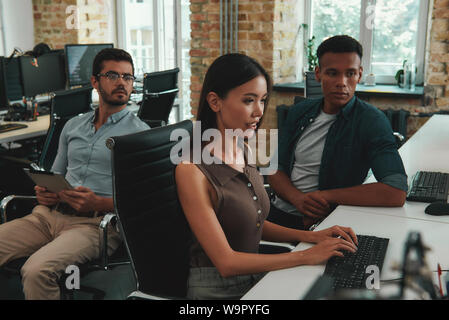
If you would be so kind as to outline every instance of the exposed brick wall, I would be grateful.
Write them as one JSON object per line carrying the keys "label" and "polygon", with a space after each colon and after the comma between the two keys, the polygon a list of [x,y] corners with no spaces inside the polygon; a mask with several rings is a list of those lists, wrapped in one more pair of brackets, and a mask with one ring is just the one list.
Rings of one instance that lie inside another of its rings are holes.
{"label": "exposed brick wall", "polygon": [[438,108],[449,109],[449,54],[448,50],[449,32],[449,0],[434,0],[433,4],[432,21],[431,29],[429,37],[427,52],[427,72],[426,76],[428,85],[433,88],[433,92],[430,94],[437,100],[433,102]]}
{"label": "exposed brick wall", "polygon": [[83,44],[92,43],[105,43],[110,41],[108,33],[110,28],[109,15],[113,14],[114,1],[108,0],[77,0],[77,5],[81,14],[79,16],[80,28],[78,31],[78,42]]}
{"label": "exposed brick wall", "polygon": [[[297,70],[296,48],[294,44],[297,39],[297,31],[299,20],[296,15],[296,2],[289,0],[240,0],[238,8],[238,51],[248,55],[258,60],[271,76],[276,83],[295,82]],[[191,86],[191,100],[192,114],[196,113],[202,82],[208,67],[220,54],[220,4],[218,0],[191,0],[191,27],[192,31],[191,60],[192,69]]]}
{"label": "exposed brick wall", "polygon": [[[109,31],[114,27],[110,23],[110,15],[114,13],[114,0],[33,0],[33,10],[35,27],[34,34],[36,44],[42,42],[49,44],[53,49],[59,49],[63,48],[65,44],[74,43],[98,43],[111,42]],[[75,15],[77,15],[78,25],[75,24]]]}
{"label": "exposed brick wall", "polygon": [[[192,72],[191,81],[191,100],[192,114],[196,115],[200,93],[204,76],[209,66],[220,54],[220,2],[217,0],[192,0],[190,8],[191,10],[191,34],[192,38],[190,55]],[[239,10],[238,19],[238,51],[246,54],[258,60],[271,75],[273,68],[273,34],[274,4],[273,0],[240,0],[238,10]]]}
{"label": "exposed brick wall", "polygon": [[296,1],[286,0],[279,0],[275,1],[272,1],[274,6],[273,55],[273,71],[272,76],[276,84],[296,82],[297,77],[299,60],[297,56],[297,45],[301,38],[302,32],[299,27],[300,25],[300,19],[298,18],[297,5]]}
{"label": "exposed brick wall", "polygon": [[[190,21],[191,19],[191,48],[190,53],[191,75],[191,96],[192,114],[196,116],[196,112],[203,80],[208,67],[220,54],[220,5],[218,0],[191,0],[190,8],[191,12]],[[197,107],[193,110],[193,106]]]}
{"label": "exposed brick wall", "polygon": [[62,49],[66,43],[77,43],[78,39],[78,34],[77,30],[73,29],[70,30],[66,28],[66,21],[67,17],[66,10],[67,6],[76,5],[77,0],[33,0],[34,30],[35,44],[43,42],[49,44],[53,49]]}

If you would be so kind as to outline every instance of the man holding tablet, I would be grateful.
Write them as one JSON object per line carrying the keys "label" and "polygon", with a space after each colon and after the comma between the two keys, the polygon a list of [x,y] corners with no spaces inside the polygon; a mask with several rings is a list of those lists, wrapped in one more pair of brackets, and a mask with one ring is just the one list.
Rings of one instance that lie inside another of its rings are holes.
{"label": "man holding tablet", "polygon": [[[58,151],[51,172],[63,175],[73,188],[54,193],[41,186],[35,187],[38,204],[29,215],[0,225],[0,265],[21,257],[30,256],[21,270],[23,287],[26,299],[60,299],[58,280],[68,265],[79,265],[99,256],[99,234],[98,227],[104,213],[114,211],[112,192],[112,176],[110,151],[104,143],[110,136],[125,135],[150,128],[126,108],[135,81],[133,61],[128,53],[119,49],[104,49],[94,59],[91,81],[93,87],[99,92],[99,106],[96,110],[74,118],[67,122],[60,136]],[[112,253],[119,245],[120,239],[118,233],[111,229],[108,240],[108,254]]]}

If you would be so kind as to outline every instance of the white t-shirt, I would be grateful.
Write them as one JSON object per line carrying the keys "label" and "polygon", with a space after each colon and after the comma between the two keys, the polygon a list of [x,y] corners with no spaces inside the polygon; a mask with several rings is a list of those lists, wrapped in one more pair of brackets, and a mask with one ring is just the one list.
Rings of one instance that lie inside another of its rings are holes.
{"label": "white t-shirt", "polygon": [[[327,135],[330,128],[337,118],[337,114],[327,114],[322,111],[307,128],[306,128],[296,144],[295,153],[295,161],[292,169],[290,178],[293,185],[299,190],[306,193],[318,190],[319,180],[319,173],[322,156]],[[276,199],[272,204],[283,211],[302,216],[293,205],[278,197]]]}

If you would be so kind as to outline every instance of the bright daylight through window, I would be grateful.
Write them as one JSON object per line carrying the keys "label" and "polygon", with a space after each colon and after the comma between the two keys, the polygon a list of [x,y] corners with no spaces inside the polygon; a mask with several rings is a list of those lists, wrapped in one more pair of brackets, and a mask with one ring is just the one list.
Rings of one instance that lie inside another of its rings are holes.
{"label": "bright daylight through window", "polygon": [[190,109],[190,62],[189,58],[190,42],[190,1],[186,0],[127,0],[119,2],[118,10],[123,18],[121,34],[121,46],[131,54],[135,63],[137,77],[142,77],[144,73],[167,70],[180,67],[178,83],[179,91],[176,103],[180,107],[174,108],[170,116],[170,122],[191,118]]}
{"label": "bright daylight through window", "polygon": [[311,26],[309,30],[309,37],[315,36],[315,49],[325,39],[336,34],[347,34],[359,40],[363,46],[364,50],[363,63],[365,74],[374,73],[379,83],[395,83],[394,77],[397,71],[402,68],[405,60],[416,65],[417,69],[417,75],[416,84],[422,84],[423,78],[425,37],[427,22],[428,0],[347,0],[343,1],[337,0],[307,0],[310,8],[308,22]]}

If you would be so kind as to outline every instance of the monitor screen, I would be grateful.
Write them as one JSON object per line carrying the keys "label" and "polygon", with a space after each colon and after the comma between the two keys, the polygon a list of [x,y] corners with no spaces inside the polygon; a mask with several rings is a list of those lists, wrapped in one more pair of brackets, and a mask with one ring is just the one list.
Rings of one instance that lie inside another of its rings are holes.
{"label": "monitor screen", "polygon": [[4,71],[5,73],[6,91],[8,99],[10,102],[22,100],[23,96],[23,88],[21,71],[20,66],[20,57],[16,57],[6,58],[6,56],[3,60]]}
{"label": "monitor screen", "polygon": [[42,55],[36,58],[32,56],[20,56],[20,62],[22,77],[24,96],[27,97],[33,97],[39,94],[43,94],[65,89],[66,80],[64,63],[62,51],[56,51]]}
{"label": "monitor screen", "polygon": [[113,44],[83,44],[81,45],[66,45],[65,47],[68,81],[69,86],[76,86],[90,84],[90,80],[92,73],[92,67],[95,56],[103,49],[108,48],[113,48]]}

